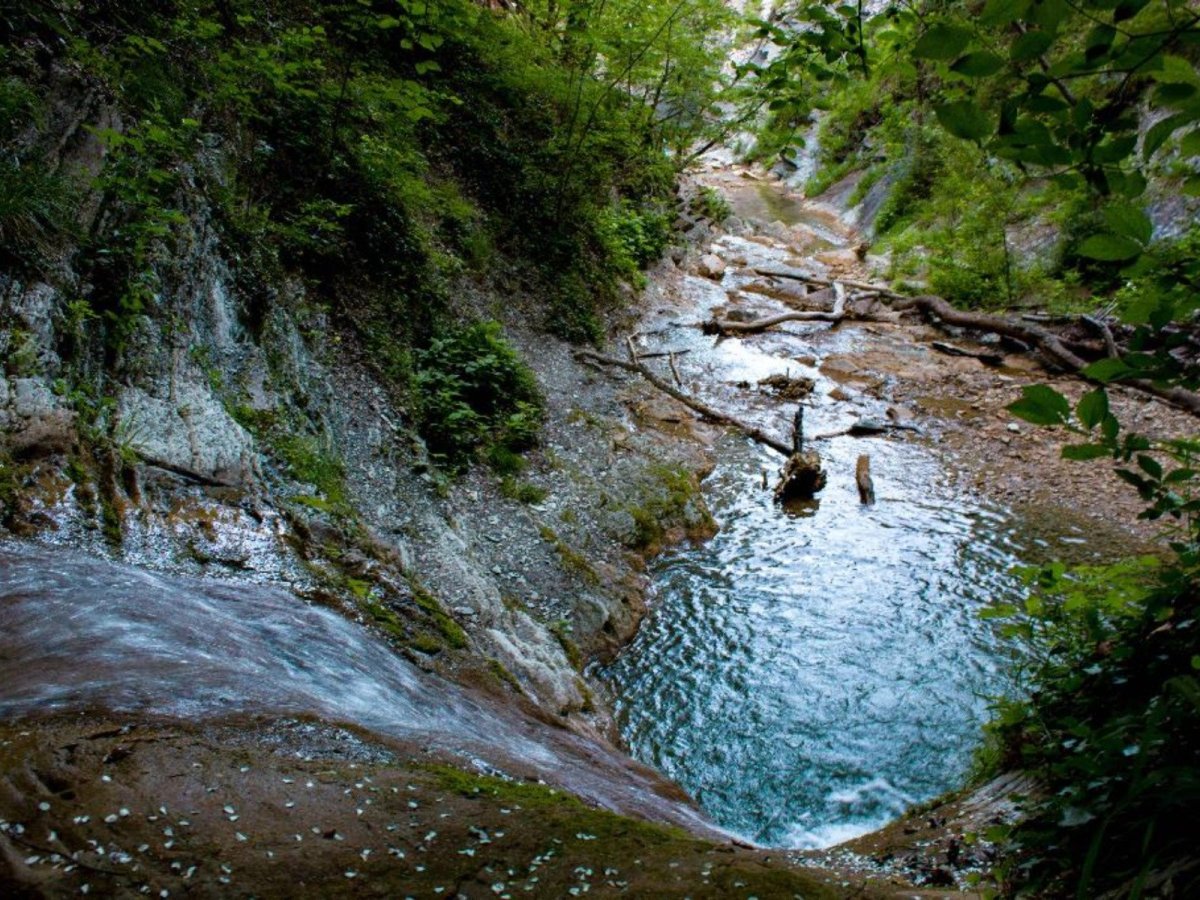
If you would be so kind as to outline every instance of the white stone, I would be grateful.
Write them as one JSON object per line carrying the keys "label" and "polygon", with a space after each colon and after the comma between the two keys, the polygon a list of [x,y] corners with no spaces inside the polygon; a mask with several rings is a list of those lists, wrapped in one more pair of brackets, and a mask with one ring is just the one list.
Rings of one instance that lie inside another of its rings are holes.
{"label": "white stone", "polygon": [[720,257],[710,253],[702,256],[698,263],[697,271],[702,276],[716,280],[720,280],[723,276],[726,270],[726,263]]}

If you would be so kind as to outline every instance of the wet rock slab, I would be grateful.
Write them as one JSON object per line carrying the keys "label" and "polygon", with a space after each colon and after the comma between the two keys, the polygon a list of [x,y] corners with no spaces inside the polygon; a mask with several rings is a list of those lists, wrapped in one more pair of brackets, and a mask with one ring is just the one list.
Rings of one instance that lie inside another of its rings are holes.
{"label": "wet rock slab", "polygon": [[663,897],[838,897],[842,892],[826,887],[820,875],[800,870],[777,854],[703,842],[680,832],[584,806],[569,796],[521,778],[498,778],[452,765],[412,744],[384,742],[358,731],[302,719],[242,719],[200,726],[176,720],[92,715],[0,726],[0,885],[9,897],[245,896],[268,897],[564,897],[577,895]]}

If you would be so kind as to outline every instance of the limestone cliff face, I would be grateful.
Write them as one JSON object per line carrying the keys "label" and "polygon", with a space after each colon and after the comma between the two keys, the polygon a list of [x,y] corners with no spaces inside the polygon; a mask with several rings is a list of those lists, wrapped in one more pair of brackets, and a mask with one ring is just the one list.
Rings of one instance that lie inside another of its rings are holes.
{"label": "limestone cliff face", "polygon": [[[53,267],[36,277],[0,270],[0,499],[4,531],[37,542],[78,546],[149,567],[198,575],[282,584],[380,628],[411,658],[500,692],[520,692],[545,710],[591,727],[606,725],[579,668],[583,659],[611,651],[633,634],[643,608],[638,538],[631,530],[631,509],[669,491],[658,474],[665,462],[697,468],[694,451],[659,436],[637,434],[614,388],[587,375],[564,342],[528,330],[514,312],[506,330],[534,368],[548,401],[548,421],[525,478],[546,496],[532,504],[503,496],[499,477],[481,466],[454,477],[433,466],[400,394],[375,371],[370,354],[302,282],[285,276],[248,286],[238,266],[241,249],[222,240],[205,197],[186,176],[177,202],[184,213],[172,251],[155,264],[159,288],[116,352],[101,339],[99,324],[77,301],[88,288],[74,265],[76,246],[59,247]],[[100,170],[106,150],[93,136],[96,125],[120,130],[120,117],[96,93],[62,75],[51,117],[28,141],[50,170],[71,170],[85,180]],[[529,303],[464,284],[453,292],[462,318],[490,317]],[[78,232],[104,242],[115,220],[90,196]],[[339,497],[332,503],[326,485],[305,482],[314,467],[332,471]],[[223,147],[214,144],[198,162],[220,172]],[[670,525],[703,519],[703,506],[692,504]]]}

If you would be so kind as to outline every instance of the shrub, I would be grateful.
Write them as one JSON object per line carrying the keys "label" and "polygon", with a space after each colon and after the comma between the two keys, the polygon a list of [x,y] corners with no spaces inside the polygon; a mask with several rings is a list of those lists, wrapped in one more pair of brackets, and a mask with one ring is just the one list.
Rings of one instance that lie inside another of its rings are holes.
{"label": "shrub", "polygon": [[419,426],[432,455],[454,465],[462,465],[469,453],[481,447],[496,447],[516,453],[535,444],[544,414],[544,403],[533,373],[503,336],[497,322],[480,322],[436,337],[425,351],[418,352],[415,385]]}

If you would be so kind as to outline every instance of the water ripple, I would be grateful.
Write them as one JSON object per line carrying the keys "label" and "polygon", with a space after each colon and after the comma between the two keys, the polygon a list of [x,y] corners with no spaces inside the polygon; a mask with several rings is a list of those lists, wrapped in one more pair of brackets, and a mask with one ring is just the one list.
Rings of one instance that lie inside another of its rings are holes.
{"label": "water ripple", "polygon": [[[977,614],[984,603],[1019,591],[1011,569],[1028,551],[1024,524],[1003,511],[972,502],[948,486],[933,451],[917,443],[833,441],[824,452],[831,478],[813,516],[786,516],[757,485],[761,471],[778,463],[769,453],[731,436],[721,449],[722,462],[707,482],[707,495],[722,528],[710,543],[669,553],[653,567],[657,604],[632,646],[601,674],[612,688],[623,733],[634,755],[676,778],[722,824],[760,842],[802,847],[825,846],[878,826],[917,802],[956,786],[966,770],[986,712],[986,696],[1002,689],[1004,667],[995,634]],[[874,507],[859,507],[852,477],[855,455],[869,448],[880,500]]]}

